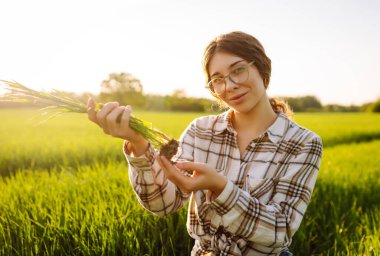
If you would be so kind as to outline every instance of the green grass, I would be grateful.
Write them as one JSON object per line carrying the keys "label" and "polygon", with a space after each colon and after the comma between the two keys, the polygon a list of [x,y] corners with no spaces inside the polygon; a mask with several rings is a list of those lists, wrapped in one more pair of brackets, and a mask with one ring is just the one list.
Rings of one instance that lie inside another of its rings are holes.
{"label": "green grass", "polygon": [[189,251],[192,246],[192,242],[185,232],[184,225],[186,215],[184,211],[165,219],[152,216],[139,205],[129,184],[126,165],[122,163],[100,164],[95,167],[82,166],[75,170],[65,170],[50,172],[43,170],[38,170],[19,172],[14,176],[0,180],[2,191],[0,195],[0,255],[138,255],[142,252],[152,255],[177,255],[182,251]]}
{"label": "green grass", "polygon": [[[106,163],[123,160],[123,156],[121,152],[121,141],[106,135],[95,125],[89,122],[85,114],[66,114],[38,125],[45,118],[40,116],[37,110],[0,109],[0,117],[2,121],[0,127],[0,140],[2,144],[0,148],[0,174],[5,175],[12,173],[18,170],[40,168],[48,169],[76,165],[90,165],[96,162]],[[331,114],[320,113],[316,114],[296,114],[296,121],[321,135],[326,148],[337,144],[367,141],[380,138],[380,115],[363,113],[357,114]],[[155,128],[164,131],[169,137],[178,138],[187,125],[196,117],[203,115],[203,113],[172,113],[168,112],[159,114],[150,112],[136,112],[136,116],[152,122]]]}
{"label": "green grass", "polygon": [[328,147],[341,144],[369,141],[376,139],[380,139],[380,114],[366,113],[317,113],[313,114],[305,113],[298,113],[294,118],[296,122],[318,133],[323,139],[324,146]]}
{"label": "green grass", "polygon": [[[103,134],[99,128],[87,121],[86,116],[79,114],[69,114],[35,126],[36,120],[41,121],[37,111],[27,110],[0,110],[0,209],[0,255],[170,255],[189,255],[193,243],[186,231],[186,208],[168,218],[159,218],[152,215],[140,206],[129,184],[126,164],[121,149],[122,141]],[[296,114],[296,121],[322,135],[325,147],[320,173],[312,200],[300,229],[296,234],[291,248],[295,255],[380,255],[380,157],[380,116],[372,114],[319,114]],[[153,122],[156,128],[177,139],[190,121],[203,114],[197,113],[159,113],[137,112],[136,116]]]}
{"label": "green grass", "polygon": [[292,246],[297,252],[308,252],[303,255],[317,254],[328,255],[380,255],[380,140],[370,142],[358,144],[342,145],[325,149],[320,171],[312,200],[309,206],[304,220]]}
{"label": "green grass", "polygon": [[[121,149],[122,147],[122,141],[103,134],[103,132],[95,124],[88,122],[86,114],[76,114],[74,113],[66,114],[43,123],[39,124],[45,118],[40,116],[38,110],[16,110],[18,109],[4,110],[0,110],[0,117],[2,121],[0,127],[0,140],[2,144],[0,147],[0,174],[5,175],[16,172],[18,170],[41,168],[49,169],[97,163],[109,163],[115,161],[120,161],[124,159]],[[150,120],[169,136],[174,138],[178,138],[187,125],[196,117],[200,115],[196,113],[163,113],[159,115],[152,113],[147,112],[135,114],[146,120]]]}

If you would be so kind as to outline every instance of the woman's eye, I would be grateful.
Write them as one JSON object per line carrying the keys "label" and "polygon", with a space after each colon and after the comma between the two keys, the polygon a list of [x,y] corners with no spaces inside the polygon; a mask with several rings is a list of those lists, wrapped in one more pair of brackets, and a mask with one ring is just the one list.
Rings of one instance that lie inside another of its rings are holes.
{"label": "woman's eye", "polygon": [[215,78],[211,81],[213,81],[213,84],[220,84],[221,83],[223,79],[221,78]]}
{"label": "woman's eye", "polygon": [[239,74],[245,71],[245,67],[238,67],[231,72],[234,74]]}

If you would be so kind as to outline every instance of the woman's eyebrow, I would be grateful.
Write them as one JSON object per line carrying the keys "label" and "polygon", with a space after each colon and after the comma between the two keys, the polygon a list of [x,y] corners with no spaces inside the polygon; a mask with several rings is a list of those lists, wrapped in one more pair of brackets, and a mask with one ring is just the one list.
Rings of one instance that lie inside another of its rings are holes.
{"label": "woman's eyebrow", "polygon": [[[228,68],[230,68],[239,63],[243,61],[246,61],[244,60],[238,60],[238,61],[231,63]],[[215,72],[209,77],[213,77],[213,76],[221,73],[217,72],[219,71]]]}

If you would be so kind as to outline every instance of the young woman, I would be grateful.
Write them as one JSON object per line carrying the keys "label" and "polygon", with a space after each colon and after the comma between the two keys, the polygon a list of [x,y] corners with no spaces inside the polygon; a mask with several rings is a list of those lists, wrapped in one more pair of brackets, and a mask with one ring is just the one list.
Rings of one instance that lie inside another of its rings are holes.
{"label": "young woman", "polygon": [[[184,206],[189,201],[187,227],[189,234],[196,240],[191,255],[292,255],[288,250],[292,237],[300,225],[310,199],[316,180],[322,153],[322,144],[319,136],[291,121],[287,116],[289,112],[286,105],[268,97],[266,91],[270,80],[271,63],[259,41],[252,36],[242,32],[233,32],[219,36],[209,43],[204,53],[203,64],[209,91],[220,101],[230,109],[219,115],[206,116],[194,120],[183,133],[180,139],[180,150],[176,157],[176,165],[163,157],[141,136],[128,127],[128,120],[132,110],[129,106],[123,107],[114,102],[106,103],[100,111],[94,111],[95,102],[90,99],[88,114],[90,119],[99,125],[105,133],[125,140],[124,151],[129,164],[129,177],[140,203],[148,210],[160,216],[165,216]],[[122,113],[122,123],[116,122],[116,117]],[[183,174],[189,170],[193,170],[192,176]]]}

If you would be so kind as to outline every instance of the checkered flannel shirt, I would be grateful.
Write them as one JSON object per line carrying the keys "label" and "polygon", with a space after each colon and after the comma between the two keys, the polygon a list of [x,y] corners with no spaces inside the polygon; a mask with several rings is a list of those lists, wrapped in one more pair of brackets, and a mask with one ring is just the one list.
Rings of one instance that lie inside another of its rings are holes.
{"label": "checkered flannel shirt", "polygon": [[276,120],[267,130],[249,144],[241,156],[237,143],[237,133],[231,125],[231,110],[222,114],[202,117],[194,120],[187,128],[180,138],[180,149],[177,157],[178,161],[185,160],[206,163],[228,178],[228,182],[221,194],[216,198],[206,190],[196,191],[190,194],[182,193],[179,188],[166,178],[164,173],[153,157],[159,152],[150,146],[146,153],[138,157],[131,157],[124,143],[124,152],[129,163],[129,178],[140,203],[149,211],[159,216],[164,216],[173,212],[182,207],[189,201],[187,228],[191,237],[196,240],[191,255],[277,255],[291,244],[292,237],[299,227],[308,204],[316,181],[322,154],[322,143],[319,136],[288,119],[283,113],[279,112]]}

